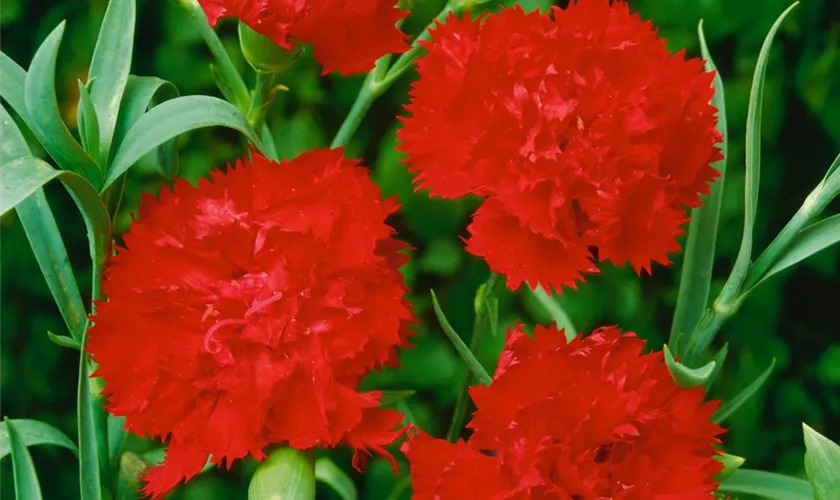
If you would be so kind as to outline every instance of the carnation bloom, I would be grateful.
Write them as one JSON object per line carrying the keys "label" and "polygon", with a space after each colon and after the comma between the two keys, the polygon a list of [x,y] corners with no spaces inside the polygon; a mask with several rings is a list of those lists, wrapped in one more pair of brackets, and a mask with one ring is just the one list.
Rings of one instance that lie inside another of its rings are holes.
{"label": "carnation bloom", "polygon": [[126,418],[126,428],[137,434],[168,439],[166,462],[149,470],[145,492],[157,498],[200,471],[209,455],[217,466],[249,455],[261,460],[267,444],[285,444],[301,449],[345,443],[355,449],[354,466],[372,449],[389,456],[382,447],[398,437],[401,414],[378,407],[379,392],[359,393],[358,381],[371,370],[395,360],[395,348],[406,344],[407,326],[412,318],[399,268],[404,262],[403,247],[384,220],[398,208],[393,199],[384,200],[365,170],[336,149],[310,151],[289,162],[275,163],[253,152],[253,161],[242,159],[225,173],[217,171],[194,187],[182,179],[155,200],[146,196],[138,219],[124,237],[125,248],[109,261],[102,290],[108,300],[98,304],[88,347],[99,367],[95,375],[104,378],[108,411]]}
{"label": "carnation bloom", "polygon": [[718,402],[704,402],[703,389],[683,390],[672,379],[660,352],[642,355],[644,341],[611,327],[600,328],[587,337],[568,342],[555,329],[537,326],[532,340],[517,326],[509,336],[491,385],[471,388],[470,394],[477,408],[469,427],[474,431],[468,442],[449,443],[420,433],[402,446],[410,461],[416,500],[463,498],[464,492],[477,492],[471,497],[491,500],[514,499],[633,500],[668,499],[693,500],[710,499],[716,486],[712,476],[722,469],[714,447],[723,430],[709,420]]}
{"label": "carnation bloom", "polygon": [[597,272],[590,249],[596,246],[599,258],[620,265],[628,262],[638,271],[650,271],[651,261],[668,264],[668,253],[680,249],[676,240],[686,219],[685,207],[698,207],[701,193],[708,193],[708,184],[719,174],[709,165],[722,157],[715,144],[720,141],[715,108],[711,106],[713,73],[703,71],[703,61],[670,54],[650,23],[631,13],[624,1],[580,0],[564,10],[554,7],[550,13],[526,13],[518,6],[476,20],[451,14],[444,24],[438,24],[418,64],[419,80],[414,83],[399,141],[419,189],[428,189],[431,195],[452,199],[474,193],[486,200],[474,215],[466,250],[485,259],[492,270],[506,275],[508,287],[516,289],[524,282],[553,287],[574,286],[583,273]]}
{"label": "carnation bloom", "polygon": [[344,75],[365,72],[373,68],[375,60],[387,53],[400,53],[408,49],[407,38],[395,24],[408,13],[395,7],[396,0],[199,0],[212,27],[221,17],[235,17],[256,31],[271,39],[281,47],[291,50],[295,42],[308,43],[312,45],[315,57],[323,66],[323,73],[337,71]]}

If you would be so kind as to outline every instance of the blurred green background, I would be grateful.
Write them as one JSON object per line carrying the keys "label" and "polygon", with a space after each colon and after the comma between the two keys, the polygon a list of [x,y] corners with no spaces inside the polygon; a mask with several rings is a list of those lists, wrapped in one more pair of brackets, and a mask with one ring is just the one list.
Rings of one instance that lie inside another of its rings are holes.
{"label": "blurred green background", "polygon": [[[747,467],[801,474],[803,467],[802,420],[835,441],[840,440],[840,348],[838,250],[835,246],[760,288],[723,330],[717,342],[730,342],[730,358],[712,393],[726,399],[744,387],[776,357],[778,366],[766,387],[728,421],[727,451],[747,457]],[[377,102],[348,147],[348,155],[363,157],[386,195],[397,195],[404,208],[391,221],[414,248],[412,261],[404,269],[420,321],[414,347],[401,353],[402,367],[369,377],[367,387],[417,390],[406,403],[415,422],[433,434],[444,435],[464,368],[432,317],[427,291],[434,287],[453,326],[467,336],[471,330],[473,293],[489,273],[484,263],[464,253],[460,237],[476,201],[444,201],[413,192],[401,155],[394,151],[395,121],[413,75],[409,75]],[[771,54],[765,90],[761,191],[757,235],[759,249],[765,246],[798,207],[840,149],[840,1],[804,0],[783,26]],[[75,385],[79,353],[51,344],[45,332],[66,332],[15,215],[2,218],[2,413],[8,417],[42,419],[75,437]],[[764,35],[789,0],[630,0],[631,6],[658,26],[672,49],[697,54],[696,22],[703,17],[708,41],[725,83],[730,131],[730,152],[713,293],[718,291],[737,253],[742,223],[744,127],[752,70]],[[606,266],[577,291],[567,290],[559,300],[582,332],[610,323],[637,332],[658,349],[666,338],[675,301],[680,256],[673,267],[655,266],[653,276],[637,277],[631,269]],[[38,45],[62,18],[68,21],[59,61],[58,90],[65,119],[73,127],[78,94],[76,80],[84,79],[107,0],[70,1],[0,0],[3,51],[25,68]],[[354,98],[363,78],[319,77],[319,67],[307,53],[279,80],[291,90],[278,93],[268,115],[281,156],[288,157],[330,142]],[[158,76],[174,83],[182,94],[218,94],[209,71],[210,54],[182,12],[166,0],[138,0],[138,17],[133,74]],[[195,132],[179,139],[180,175],[193,180],[245,153],[243,141],[233,132],[216,129]],[[55,184],[47,189],[84,296],[90,293],[89,263],[83,223],[67,193]],[[61,449],[40,446],[32,450],[47,499],[78,498],[77,466],[71,454]],[[208,499],[243,498],[254,463],[245,460],[231,471],[204,474],[176,492],[172,498]],[[132,170],[116,229],[125,231],[141,191],[155,191],[165,182],[150,159]],[[364,475],[354,475],[362,499],[387,499],[398,482],[384,461],[373,460]],[[501,295],[501,321],[549,322],[549,318],[529,295],[506,292]],[[417,33],[440,8],[442,0],[416,0],[405,31]],[[235,22],[222,23],[220,33],[244,75],[254,76],[238,54]],[[487,339],[480,357],[491,367],[504,340],[502,335]],[[339,466],[349,470],[349,452],[332,452]],[[12,496],[11,481],[5,480],[0,494]],[[527,9],[552,3],[522,0]],[[3,460],[1,473],[10,478],[10,460]],[[407,490],[391,498],[408,498]],[[838,212],[837,201],[828,210]]]}

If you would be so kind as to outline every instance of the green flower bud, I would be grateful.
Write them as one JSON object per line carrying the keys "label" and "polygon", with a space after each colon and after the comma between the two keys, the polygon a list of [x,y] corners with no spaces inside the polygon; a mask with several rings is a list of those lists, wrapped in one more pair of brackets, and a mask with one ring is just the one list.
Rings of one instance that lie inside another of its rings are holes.
{"label": "green flower bud", "polygon": [[316,491],[314,465],[313,459],[305,454],[292,448],[285,447],[272,452],[269,456],[257,469],[252,478],[249,486],[248,495],[248,500],[314,500]]}
{"label": "green flower bud", "polygon": [[263,73],[280,73],[287,69],[297,56],[266,37],[256,32],[243,23],[239,23],[239,34],[240,46],[244,57],[249,64],[257,71]]}

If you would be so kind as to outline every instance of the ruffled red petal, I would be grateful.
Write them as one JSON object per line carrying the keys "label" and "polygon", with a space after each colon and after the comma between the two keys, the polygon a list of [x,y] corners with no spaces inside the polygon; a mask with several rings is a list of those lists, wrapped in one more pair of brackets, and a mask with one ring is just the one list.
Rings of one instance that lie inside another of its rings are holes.
{"label": "ruffled red petal", "polygon": [[718,437],[724,430],[710,421],[718,402],[706,403],[702,389],[684,390],[677,388],[664,363],[662,353],[642,354],[645,342],[614,327],[600,328],[587,337],[567,343],[564,335],[553,328],[537,326],[531,339],[517,326],[510,334],[491,385],[471,388],[471,395],[477,409],[469,426],[474,431],[468,443],[451,444],[420,435],[403,446],[411,463],[414,488],[420,498],[459,499],[466,492],[493,484],[492,491],[479,498],[522,499],[531,498],[635,499],[663,498],[710,499],[717,485],[712,477],[723,467],[715,458]]}
{"label": "ruffled red petal", "polygon": [[506,212],[505,207],[494,199],[489,199],[477,210],[469,227],[470,236],[467,242],[467,251],[486,260],[491,270],[505,275],[508,288],[517,289],[524,282],[533,288],[540,284],[558,290],[563,286],[576,287],[576,281],[583,279],[580,273],[594,273],[599,272],[591,260],[591,254],[580,237],[574,234],[566,240],[561,233],[547,236],[530,230],[522,225],[516,217]]}
{"label": "ruffled red petal", "polygon": [[316,58],[323,66],[323,74],[337,71],[344,75],[366,72],[372,69],[377,58],[389,53],[401,53],[408,49],[407,37],[395,24],[406,16],[408,12],[395,7],[396,1],[389,0],[199,0],[212,27],[223,17],[234,17],[286,49],[291,49],[295,42],[311,44]]}

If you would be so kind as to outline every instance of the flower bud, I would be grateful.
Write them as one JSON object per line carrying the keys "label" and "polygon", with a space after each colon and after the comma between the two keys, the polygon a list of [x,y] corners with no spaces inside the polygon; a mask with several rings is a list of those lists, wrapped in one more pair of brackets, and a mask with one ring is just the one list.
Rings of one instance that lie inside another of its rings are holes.
{"label": "flower bud", "polygon": [[246,60],[257,72],[266,73],[281,73],[291,65],[297,55],[278,45],[270,39],[258,33],[243,23],[239,23],[239,35],[240,45],[243,55]]}
{"label": "flower bud", "polygon": [[304,453],[292,448],[280,448],[273,452],[257,469],[252,478],[249,486],[248,495],[248,500],[315,500],[315,477],[313,460]]}
{"label": "flower bud", "polygon": [[141,483],[140,478],[145,472],[148,464],[139,456],[130,452],[125,452],[120,457],[116,496],[116,500],[136,500],[140,498]]}

